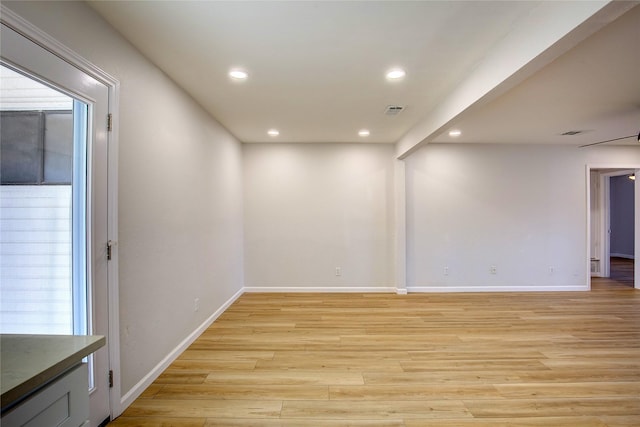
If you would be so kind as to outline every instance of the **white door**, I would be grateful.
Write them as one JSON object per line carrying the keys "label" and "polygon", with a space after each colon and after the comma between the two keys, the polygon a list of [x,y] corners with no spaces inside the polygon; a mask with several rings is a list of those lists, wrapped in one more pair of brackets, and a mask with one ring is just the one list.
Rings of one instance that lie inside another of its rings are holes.
{"label": "white door", "polygon": [[[2,23],[0,52],[3,77],[1,109],[3,148],[0,158],[2,162],[2,188],[0,253],[2,269],[2,333],[92,334],[108,336],[108,305],[107,246],[108,237],[107,174],[108,133],[107,122],[109,95],[108,87],[6,26]],[[90,413],[92,426],[97,426],[110,416],[109,389],[109,353],[108,344],[90,358]]]}

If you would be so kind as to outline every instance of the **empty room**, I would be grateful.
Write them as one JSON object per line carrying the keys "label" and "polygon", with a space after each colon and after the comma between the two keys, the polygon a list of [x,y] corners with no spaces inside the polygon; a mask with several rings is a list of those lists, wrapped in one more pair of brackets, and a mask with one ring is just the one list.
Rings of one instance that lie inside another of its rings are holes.
{"label": "empty room", "polygon": [[0,1],[0,52],[1,174],[0,235],[0,324],[2,359],[2,425],[163,426],[523,426],[640,427],[640,188],[634,179],[640,170],[640,1]]}

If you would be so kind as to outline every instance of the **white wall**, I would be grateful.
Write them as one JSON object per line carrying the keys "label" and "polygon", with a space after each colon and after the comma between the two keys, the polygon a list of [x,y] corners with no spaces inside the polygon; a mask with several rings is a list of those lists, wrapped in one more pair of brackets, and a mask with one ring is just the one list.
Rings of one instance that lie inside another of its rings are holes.
{"label": "white wall", "polygon": [[[432,144],[411,155],[407,161],[407,286],[408,290],[574,289],[585,288],[587,283],[586,259],[587,255],[586,192],[585,166],[589,163],[623,164],[640,163],[640,151],[635,147],[600,147],[589,149],[559,146],[451,145]],[[496,267],[496,274],[490,274],[491,265]]]}
{"label": "white wall", "polygon": [[[127,393],[183,340],[243,287],[242,230],[242,167],[241,144],[165,75],[122,38],[89,7],[82,2],[2,2],[7,6],[120,81],[119,166],[119,259],[121,366],[122,394]],[[200,298],[200,310],[194,313],[194,298]]]}
{"label": "white wall", "polygon": [[[393,210],[394,172],[393,168],[394,148],[390,145],[360,144],[339,145],[335,144],[244,144],[245,265],[245,285],[251,290],[310,290],[314,289],[351,290],[391,290],[394,286],[393,244],[394,228]],[[335,274],[336,267],[341,267],[341,277]]]}

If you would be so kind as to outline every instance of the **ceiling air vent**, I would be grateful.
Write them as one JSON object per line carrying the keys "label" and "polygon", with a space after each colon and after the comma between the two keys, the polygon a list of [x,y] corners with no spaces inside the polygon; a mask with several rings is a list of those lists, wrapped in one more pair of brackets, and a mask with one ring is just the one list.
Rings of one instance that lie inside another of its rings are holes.
{"label": "ceiling air vent", "polygon": [[561,134],[563,136],[571,136],[583,133],[585,131],[578,130],[574,130],[572,131],[568,131]]}
{"label": "ceiling air vent", "polygon": [[390,105],[385,108],[385,115],[392,116],[393,116],[397,115],[403,111],[405,107],[403,106],[394,105]]}

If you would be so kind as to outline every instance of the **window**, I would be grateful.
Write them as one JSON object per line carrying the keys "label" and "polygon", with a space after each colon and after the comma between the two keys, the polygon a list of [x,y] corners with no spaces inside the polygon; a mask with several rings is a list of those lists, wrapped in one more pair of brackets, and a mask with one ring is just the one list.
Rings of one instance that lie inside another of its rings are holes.
{"label": "window", "polygon": [[3,65],[0,69],[0,187],[1,205],[0,252],[1,274],[0,331],[4,333],[83,334],[87,331],[85,213],[86,161],[85,136],[86,105],[42,84]]}
{"label": "window", "polygon": [[62,184],[71,185],[73,161],[73,129],[72,110],[65,111],[0,111],[1,142],[0,177],[1,185],[19,185]]}

